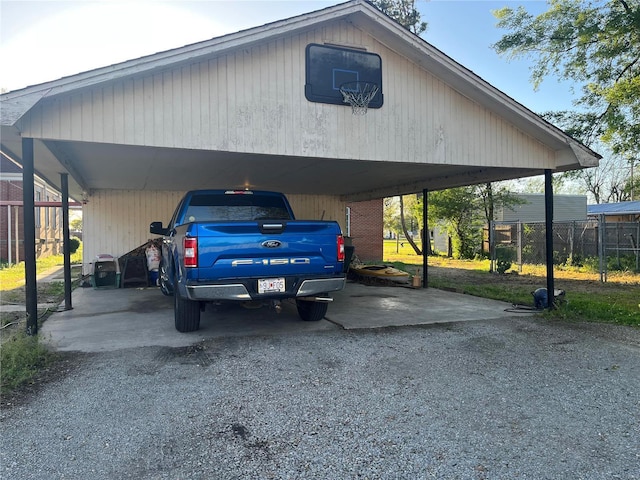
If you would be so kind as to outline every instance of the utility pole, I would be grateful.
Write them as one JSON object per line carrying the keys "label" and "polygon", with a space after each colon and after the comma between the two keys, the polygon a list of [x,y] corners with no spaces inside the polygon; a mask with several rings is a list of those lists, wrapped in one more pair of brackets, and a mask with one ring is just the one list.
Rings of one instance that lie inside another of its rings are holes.
{"label": "utility pole", "polygon": [[636,159],[631,158],[630,161],[630,166],[631,186],[631,192],[630,190],[631,201],[634,201],[634,165],[636,161]]}

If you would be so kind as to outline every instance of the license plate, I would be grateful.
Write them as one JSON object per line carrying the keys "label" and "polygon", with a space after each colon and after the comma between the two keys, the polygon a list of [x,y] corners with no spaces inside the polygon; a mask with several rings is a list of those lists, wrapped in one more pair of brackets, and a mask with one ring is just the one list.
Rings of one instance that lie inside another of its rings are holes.
{"label": "license plate", "polygon": [[269,279],[258,279],[258,293],[278,293],[286,291],[284,278],[273,278]]}

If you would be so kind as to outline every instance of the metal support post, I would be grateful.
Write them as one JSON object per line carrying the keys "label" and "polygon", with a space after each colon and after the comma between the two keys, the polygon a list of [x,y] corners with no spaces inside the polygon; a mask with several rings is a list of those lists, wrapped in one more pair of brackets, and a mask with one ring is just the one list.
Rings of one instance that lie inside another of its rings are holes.
{"label": "metal support post", "polygon": [[26,304],[27,321],[26,332],[29,335],[36,335],[38,331],[36,260],[35,227],[34,170],[34,144],[32,138],[22,138],[22,147],[23,185],[24,225],[24,236],[25,276]]}
{"label": "metal support post", "polygon": [[430,250],[430,233],[428,225],[428,190],[423,188],[423,245],[422,249],[423,257],[423,273],[422,284],[423,288],[428,288],[428,253]]}
{"label": "metal support post", "polygon": [[553,250],[553,198],[552,171],[549,169],[545,169],[545,213],[546,247],[547,286],[547,308],[552,309],[554,305],[554,289]]}
{"label": "metal support post", "polygon": [[65,311],[72,309],[71,289],[71,271],[70,248],[69,217],[68,177],[67,173],[61,173],[62,207],[63,246],[64,268],[64,278],[65,308],[64,306]]}

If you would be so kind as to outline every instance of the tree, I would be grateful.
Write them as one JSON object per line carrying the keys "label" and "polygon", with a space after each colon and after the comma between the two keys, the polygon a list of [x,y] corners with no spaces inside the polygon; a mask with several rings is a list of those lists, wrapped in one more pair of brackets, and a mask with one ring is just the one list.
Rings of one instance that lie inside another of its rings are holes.
{"label": "tree", "polygon": [[[422,255],[422,250],[418,247],[413,238],[412,233],[409,232],[407,226],[407,219],[405,215],[405,197],[408,199],[408,208],[406,209],[409,213],[411,217],[411,223],[419,226],[421,222],[418,222],[416,218],[414,218],[414,210],[413,205],[417,204],[417,199],[415,195],[410,195],[406,196],[400,196],[400,218],[402,230],[406,239],[414,250],[417,255]],[[421,218],[421,215],[416,217]]]}
{"label": "tree", "polygon": [[384,198],[383,223],[385,231],[390,231],[398,234],[403,233],[405,237],[418,256],[422,254],[421,250],[416,243],[411,232],[417,228],[420,228],[422,213],[416,214],[416,208],[417,200],[416,195],[407,195],[403,196]]}
{"label": "tree", "polygon": [[82,217],[76,217],[78,218],[71,219],[69,223],[70,229],[74,231],[82,231],[83,224],[83,220]]}
{"label": "tree", "polygon": [[623,192],[626,200],[634,201],[635,199],[640,198],[640,176],[636,172],[634,176],[634,171],[640,164],[637,159],[629,159],[629,165],[631,174],[628,182],[624,185]]}
{"label": "tree", "polygon": [[453,258],[473,258],[479,249],[481,236],[482,214],[482,208],[481,201],[478,195],[477,186],[468,186],[430,192],[428,202],[428,214],[430,219],[435,220],[444,225],[452,240]]}
{"label": "tree", "polygon": [[389,197],[384,199],[383,208],[383,225],[385,232],[392,232],[397,235],[401,231],[399,206],[398,203],[398,197]]}
{"label": "tree", "polygon": [[[624,155],[616,154],[599,139],[605,134],[601,127],[594,131],[592,127],[594,120],[594,114],[566,111],[545,112],[542,117],[564,129],[566,133],[603,154],[598,167],[580,170],[569,171],[559,175],[554,175],[554,181],[560,182],[578,180],[596,204],[621,201],[621,197],[626,190],[625,186],[631,183],[627,173],[631,171],[629,161],[625,161]],[[554,190],[561,185],[554,184]]]}
{"label": "tree", "polygon": [[417,0],[370,0],[369,3],[393,19],[405,28],[417,35],[424,33],[428,29],[428,24],[422,21],[419,13],[415,6]]}
{"label": "tree", "polygon": [[583,133],[578,137],[589,145],[589,139],[599,137],[610,146],[614,153],[637,158],[640,150],[640,45],[640,5],[638,0],[549,0],[550,10],[537,16],[531,15],[521,6],[516,9],[506,7],[493,12],[498,21],[497,27],[509,30],[493,47],[498,53],[507,55],[512,58],[529,57],[536,59],[531,76],[535,89],[550,74],[582,84],[582,96],[574,101],[575,106],[580,108],[581,112],[573,115],[575,128]]}
{"label": "tree", "polygon": [[484,219],[487,224],[495,220],[495,209],[499,207],[509,208],[526,203],[526,201],[522,199],[508,189],[505,183],[493,183],[489,182],[485,184],[476,186],[477,195],[480,197],[484,214]]}

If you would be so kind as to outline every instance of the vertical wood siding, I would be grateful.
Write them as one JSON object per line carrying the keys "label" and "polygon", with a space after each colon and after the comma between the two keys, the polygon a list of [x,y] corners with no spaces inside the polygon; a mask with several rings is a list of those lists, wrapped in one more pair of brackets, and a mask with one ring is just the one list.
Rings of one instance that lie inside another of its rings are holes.
{"label": "vertical wood siding", "polygon": [[[99,190],[89,198],[89,202],[83,207],[83,270],[85,274],[91,273],[96,256],[100,254],[108,254],[118,257],[136,248],[155,236],[149,233],[149,226],[152,221],[162,221],[166,226],[184,192],[161,191]],[[289,199],[297,219],[315,219],[336,220],[345,231],[345,204],[336,197],[304,195],[290,195]]]}
{"label": "vertical wood siding", "polygon": [[100,254],[109,254],[115,256],[120,256],[143,244],[150,238],[156,237],[149,233],[149,226],[152,221],[161,221],[165,224],[169,221],[177,204],[182,196],[181,192],[136,191],[116,190],[98,190],[89,198],[89,202],[83,207],[83,270],[85,274],[90,273],[96,256]]}
{"label": "vertical wood siding", "polygon": [[[385,47],[368,34],[343,21],[291,37],[275,39],[192,64],[141,77],[116,80],[103,86],[43,101],[19,123],[24,136],[40,138],[255,153],[380,161],[492,166],[528,167],[534,163],[554,168],[554,152],[491,112],[458,93],[425,70]],[[349,107],[308,102],[304,95],[305,73],[305,47],[311,42],[358,45],[382,56],[384,103],[381,109],[372,109],[364,116],[353,116]]]}

